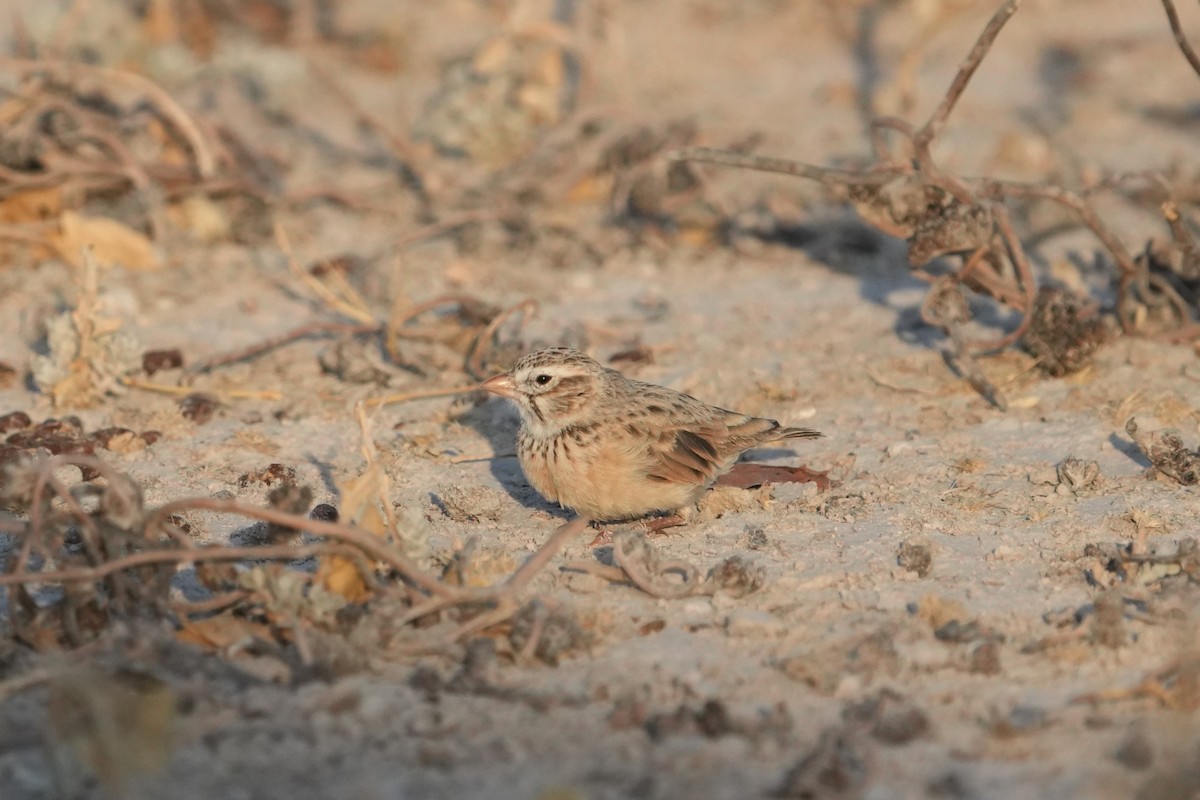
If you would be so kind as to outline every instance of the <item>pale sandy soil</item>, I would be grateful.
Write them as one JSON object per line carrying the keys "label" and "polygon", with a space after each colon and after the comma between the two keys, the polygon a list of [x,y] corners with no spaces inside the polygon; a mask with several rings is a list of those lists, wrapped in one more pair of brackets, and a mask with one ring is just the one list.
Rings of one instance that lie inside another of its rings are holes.
{"label": "pale sandy soil", "polygon": [[[722,405],[821,429],[827,437],[755,458],[831,471],[832,489],[798,485],[713,492],[690,523],[651,541],[662,554],[707,568],[736,553],[764,570],[765,586],[749,595],[657,600],[629,586],[557,569],[560,562],[611,558],[582,539],[537,579],[533,592],[577,630],[553,665],[475,644],[436,657],[397,657],[368,636],[319,642],[318,664],[278,682],[160,636],[100,645],[84,662],[105,667],[134,663],[166,683],[182,703],[161,771],[135,776],[128,797],[742,798],[746,797],[1185,798],[1200,788],[1200,748],[1192,694],[1175,709],[1144,695],[1081,703],[1080,696],[1130,688],[1181,658],[1195,666],[1196,591],[1184,575],[1122,584],[1105,569],[1105,556],[1143,532],[1154,550],[1197,532],[1200,495],[1154,473],[1123,431],[1126,418],[1179,428],[1192,447],[1200,436],[1200,361],[1193,347],[1117,337],[1082,374],[1046,379],[1015,351],[983,363],[1010,402],[1007,413],[994,409],[945,368],[942,336],[917,315],[926,285],[908,276],[903,243],[874,234],[814,184],[784,177],[705,168],[707,198],[747,222],[781,214],[799,246],[742,236],[734,249],[614,225],[602,200],[540,204],[530,213],[575,235],[517,246],[492,223],[474,245],[447,235],[395,255],[392,241],[423,224],[386,151],[305,68],[306,56],[320,60],[384,123],[417,134],[430,118],[448,60],[472,54],[506,22],[499,3],[333,3],[340,28],[375,32],[401,53],[397,70],[372,73],[317,45],[273,44],[230,28],[206,64],[179,45],[147,45],[120,3],[96,2],[76,36],[109,63],[137,63],[191,109],[227,126],[272,161],[276,196],[337,189],[370,209],[291,201],[276,210],[302,264],[341,254],[364,259],[352,275],[382,318],[397,291],[413,302],[461,291],[504,306],[532,297],[541,307],[524,340],[584,344],[601,359],[643,343],[654,359],[629,371]],[[584,111],[621,130],[691,119],[703,144],[725,145],[759,132],[758,150],[829,165],[867,157],[860,89],[875,86],[882,109],[922,121],[991,12],[991,3],[897,4],[873,10],[813,3],[616,0],[580,11],[602,34],[584,38]],[[951,119],[936,154],[960,173],[1075,182],[1082,175],[1200,165],[1200,81],[1178,53],[1157,2],[1029,0],[1004,32]],[[131,391],[75,412],[88,430],[113,425],[164,433],[149,449],[104,455],[137,479],[151,505],[194,494],[263,502],[267,488],[238,478],[275,462],[292,467],[320,502],[338,503],[337,484],[363,469],[353,402],[380,392],[464,384],[460,364],[440,354],[424,376],[394,369],[378,383],[355,383],[321,370],[337,340],[309,340],[199,378],[202,389],[279,389],[283,400],[230,400],[203,426],[182,418],[172,397]],[[564,515],[536,498],[510,457],[516,417],[501,401],[430,399],[385,407],[373,416],[373,432],[399,511],[435,561],[473,535],[485,576],[500,577],[548,536]],[[200,241],[179,230],[160,246],[167,265],[155,271],[106,270],[100,298],[145,347],[179,347],[193,362],[333,314],[296,287],[266,222],[241,240]],[[104,796],[50,721],[44,687],[0,701],[0,796],[7,799]],[[0,360],[25,370],[48,317],[76,297],[69,267],[25,260],[0,267]],[[1078,228],[1042,239],[1032,250],[1039,274],[1087,288],[1110,304],[1112,267],[1093,263],[1094,240]],[[1150,211],[1107,200],[1100,209],[1133,250],[1161,230]],[[948,16],[919,51],[908,109],[895,82],[896,64],[935,6]],[[21,381],[0,391],[0,413],[22,409],[36,420],[63,414]],[[245,521],[195,513],[192,532],[203,543],[248,538]],[[1099,464],[1098,481],[1073,492],[1055,472],[1069,455]],[[0,647],[0,679],[62,662]],[[480,181],[485,167],[437,156],[436,173],[451,186]],[[61,9],[12,1],[36,37],[46,34]],[[1014,322],[980,299],[977,318],[1001,327]],[[1024,233],[1049,227],[1055,216],[1042,210],[1022,222]],[[1200,40],[1200,16],[1188,5],[1184,20]]]}

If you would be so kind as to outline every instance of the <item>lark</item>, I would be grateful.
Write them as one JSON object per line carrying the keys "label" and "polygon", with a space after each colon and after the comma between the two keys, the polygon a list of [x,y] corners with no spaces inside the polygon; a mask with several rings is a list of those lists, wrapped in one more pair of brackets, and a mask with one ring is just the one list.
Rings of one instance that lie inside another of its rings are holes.
{"label": "lark", "polygon": [[693,504],[713,481],[729,469],[744,451],[776,441],[817,438],[822,434],[809,428],[784,427],[774,420],[754,417],[703,403],[690,395],[627,377],[572,348],[552,347],[522,357],[509,372],[487,379],[480,388],[514,401],[522,419],[516,451],[527,480],[546,499],[596,521],[613,522],[648,516],[656,512],[672,512]]}

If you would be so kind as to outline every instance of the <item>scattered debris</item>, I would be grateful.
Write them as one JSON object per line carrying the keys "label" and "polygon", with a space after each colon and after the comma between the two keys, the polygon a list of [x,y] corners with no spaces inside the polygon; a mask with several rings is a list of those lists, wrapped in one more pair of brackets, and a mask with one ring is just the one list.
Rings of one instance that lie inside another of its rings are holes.
{"label": "scattered debris", "polygon": [[534,599],[523,607],[513,618],[509,638],[513,650],[526,660],[535,658],[549,665],[557,665],[562,658],[586,648],[592,642],[592,637],[568,611],[560,607],[550,608],[539,599]]}
{"label": "scattered debris", "polygon": [[540,20],[522,30],[508,30],[481,45],[471,57],[451,62],[443,76],[442,85],[422,116],[417,133],[448,154],[464,156],[492,167],[504,166],[525,151],[540,129],[563,120],[575,103],[578,65],[569,24],[573,11],[567,10],[558,18]]}
{"label": "scattered debris", "polygon": [[1076,703],[1098,704],[1104,702],[1114,702],[1142,698],[1151,698],[1160,702],[1163,707],[1192,713],[1200,708],[1200,652],[1190,651],[1156,670],[1132,688],[1112,689],[1081,695],[1072,700]]}
{"label": "scattered debris", "polygon": [[651,739],[658,740],[670,736],[699,734],[709,738],[716,738],[733,733],[733,727],[727,707],[720,700],[708,700],[698,709],[681,705],[672,712],[652,716],[645,723],[646,730]]}
{"label": "scattered debris", "polygon": [[458,522],[498,521],[506,504],[506,495],[487,487],[477,486],[470,487],[452,486],[441,491],[436,497],[448,518]]}
{"label": "scattered debris", "polygon": [[[238,478],[237,484],[239,488],[247,488],[254,484],[261,484],[268,487],[284,484],[294,485],[298,482],[296,468],[278,463],[273,463],[262,469],[246,473]],[[305,508],[296,510],[291,513],[301,513],[307,510],[307,505]]]}
{"label": "scattered debris", "polygon": [[22,411],[15,411],[0,416],[0,434],[6,434],[15,430],[20,430],[32,427],[33,423],[29,415]]}
{"label": "scattered debris", "polygon": [[770,541],[766,533],[762,528],[747,526],[738,540],[738,544],[752,550],[765,550],[768,548]]}
{"label": "scattered debris", "polygon": [[204,425],[212,419],[220,404],[216,397],[210,394],[199,392],[195,392],[182,397],[178,404],[182,416],[198,425]]}
{"label": "scattered debris", "polygon": [[1042,652],[1068,643],[1085,642],[1113,649],[1121,648],[1129,643],[1131,637],[1127,623],[1132,621],[1153,624],[1159,621],[1149,613],[1145,602],[1125,596],[1115,589],[1110,589],[1098,595],[1095,601],[1076,608],[1061,609],[1046,613],[1043,617],[1045,622],[1058,628],[1061,632],[1040,638],[1024,645],[1020,652],[1027,653]]}
{"label": "scattered debris", "polygon": [[119,391],[123,379],[141,367],[140,345],[132,335],[122,329],[119,321],[99,317],[98,300],[98,266],[88,250],[81,274],[79,295],[75,309],[61,313],[48,321],[46,334],[48,354],[36,356],[31,361],[31,374],[38,387],[51,395],[56,407],[86,407],[96,404],[105,395]]}
{"label": "scattered debris", "polygon": [[158,372],[163,371],[182,368],[184,361],[182,352],[177,348],[161,350],[149,350],[142,354],[142,370],[149,377]]}
{"label": "scattered debris", "polygon": [[1080,371],[1090,363],[1095,352],[1106,340],[1108,332],[1103,318],[1099,314],[1099,304],[1088,301],[1061,287],[1043,286],[1039,290],[1035,300],[1028,329],[1021,341],[1024,348],[1037,359],[1039,369],[1053,377],[1060,377]]}
{"label": "scattered debris", "polygon": [[1052,724],[1054,720],[1045,709],[1037,706],[1018,704],[1013,706],[1006,712],[998,708],[993,709],[989,719],[984,722],[989,734],[1000,739],[1011,739],[1030,734],[1043,730]]}
{"label": "scattered debris", "polygon": [[930,732],[931,724],[926,714],[919,709],[905,702],[899,694],[890,690],[884,690],[872,696],[846,706],[842,712],[842,718],[849,725],[857,727],[868,727],[872,737],[885,745],[900,746],[924,737]]}
{"label": "scattered debris", "polygon": [[917,575],[920,579],[927,577],[932,570],[933,562],[933,554],[931,546],[927,542],[919,541],[906,541],[901,544],[897,558],[897,564],[902,568]]}
{"label": "scattered debris", "polygon": [[1101,479],[1099,465],[1096,461],[1079,459],[1071,455],[1056,466],[1056,474],[1059,482],[1056,492],[1060,494],[1075,494],[1095,488]]}
{"label": "scattered debris", "polygon": [[713,594],[721,590],[738,597],[760,589],[765,580],[765,571],[737,556],[732,556],[711,569],[706,577],[701,580],[698,568],[685,561],[661,558],[651,546],[645,535],[637,532],[622,532],[613,537],[613,559],[626,577],[642,590],[656,597],[674,598],[702,594]]}
{"label": "scattered debris", "polygon": [[[1160,206],[1173,241],[1151,247],[1137,259],[1094,210],[1091,192],[1077,192],[1055,185],[958,176],[935,162],[932,148],[958,101],[1003,28],[1018,9],[1019,0],[1008,0],[993,14],[932,115],[920,128],[895,117],[875,118],[871,125],[875,163],[864,169],[825,168],[791,160],[702,147],[686,147],[669,154],[673,159],[787,174],[815,180],[849,198],[862,218],[886,234],[907,238],[912,274],[933,284],[922,310],[924,320],[947,333],[952,343],[946,357],[952,368],[995,407],[1006,409],[1005,398],[976,364],[975,355],[1023,342],[1047,374],[1060,377],[1085,367],[1108,332],[1096,304],[1056,287],[1040,288],[1010,216],[1009,205],[1037,199],[1051,202],[1074,214],[1105,248],[1115,262],[1119,292],[1117,319],[1125,333],[1147,329],[1147,319],[1153,317],[1158,330],[1200,331],[1194,320],[1200,313],[1200,251],[1173,198]],[[1020,314],[1020,322],[1009,333],[993,341],[975,342],[966,337],[966,323],[973,318],[962,289],[986,295]],[[938,260],[957,259],[959,269],[938,274]],[[1175,39],[1198,73],[1185,37],[1180,32]],[[900,155],[890,149],[888,135],[899,137],[905,146]],[[1164,0],[1170,18],[1175,13],[1172,2]]]}
{"label": "scattered debris", "polygon": [[1200,484],[1200,451],[1192,451],[1187,449],[1179,432],[1174,429],[1165,429],[1147,433],[1140,430],[1135,418],[1131,417],[1125,424],[1125,430],[1145,455],[1155,469],[1185,486]]}
{"label": "scattered debris", "polygon": [[81,267],[89,257],[101,266],[119,264],[132,269],[152,269],[161,263],[155,244],[167,235],[168,218],[186,220],[185,206],[199,198],[233,216],[248,216],[263,189],[252,180],[257,171],[232,154],[230,133],[221,144],[166,91],[145,76],[120,69],[51,58],[29,59],[5,56],[0,67],[19,78],[18,102],[10,106],[0,160],[5,171],[5,185],[0,194],[8,221],[33,225],[32,232],[16,238],[42,257],[51,256]]}
{"label": "scattered debris", "polygon": [[[401,625],[460,610],[469,611],[444,640],[449,643],[511,618],[520,609],[513,600],[560,548],[584,527],[579,519],[565,525],[532,557],[499,584],[481,588],[457,588],[420,569],[394,545],[394,535],[295,514],[297,504],[311,503],[311,493],[293,491],[288,483],[272,494],[272,502],[283,509],[246,507],[233,501],[204,498],[175,501],[155,509],[144,508],[140,490],[129,478],[98,459],[85,455],[59,455],[31,464],[28,478],[7,480],[5,506],[29,508],[29,520],[12,529],[17,547],[0,574],[0,585],[7,586],[11,626],[14,636],[40,651],[78,647],[99,636],[112,622],[171,612],[208,614],[215,607],[230,615],[248,604],[280,617],[268,630],[303,648],[303,625],[333,625],[337,608],[386,591],[389,576],[401,576],[409,607]],[[310,544],[272,544],[242,547],[223,545],[197,547],[173,522],[180,514],[199,509],[241,515],[266,522],[280,531],[305,531],[322,539]],[[282,565],[260,566],[235,581],[240,587],[228,601],[230,573],[199,570],[200,565],[250,561],[290,561],[315,557],[328,566],[312,574],[286,570]],[[172,598],[172,580],[178,565],[197,564],[197,575],[207,583],[214,597],[198,604],[177,604]],[[69,490],[54,476],[57,469],[71,464],[104,479],[105,484],[81,484],[82,492]],[[339,561],[358,572],[362,583],[352,592],[334,579]],[[70,584],[71,591],[52,600],[41,587]],[[320,587],[346,592],[330,607]],[[246,584],[247,574],[261,575],[260,581]],[[286,608],[279,605],[284,596],[294,598]],[[344,500],[353,508],[356,501],[344,492]]]}
{"label": "scattered debris", "polygon": [[[31,463],[39,457],[69,455],[93,456],[99,448],[122,453],[135,452],[153,444],[162,436],[158,431],[135,432],[126,428],[110,427],[87,433],[78,417],[48,418],[36,424],[23,412],[12,412],[0,417],[0,435],[8,434],[0,445],[0,490],[5,486],[5,470],[16,468],[23,463]],[[78,466],[85,481],[95,478],[98,474],[85,463]],[[9,499],[15,502],[18,498],[10,495]]]}
{"label": "scattered debris", "polygon": [[1193,582],[1200,582],[1200,544],[1195,537],[1186,537],[1179,540],[1174,552],[1162,553],[1135,553],[1130,550],[1121,552],[1116,556],[1122,565],[1138,565],[1137,576],[1138,584],[1147,585],[1174,575],[1184,575]]}
{"label": "scattered debris", "polygon": [[676,736],[701,736],[712,739],[728,736],[739,736],[754,742],[764,741],[784,742],[793,733],[795,721],[783,702],[771,707],[748,709],[737,708],[718,698],[710,698],[698,707],[687,702],[669,711],[648,715],[642,725],[653,741]]}
{"label": "scattered debris", "polygon": [[780,786],[771,795],[775,797],[802,800],[813,798],[848,799],[859,796],[867,778],[867,757],[861,744],[857,743],[850,732],[830,728],[822,733],[815,746],[786,773]]}

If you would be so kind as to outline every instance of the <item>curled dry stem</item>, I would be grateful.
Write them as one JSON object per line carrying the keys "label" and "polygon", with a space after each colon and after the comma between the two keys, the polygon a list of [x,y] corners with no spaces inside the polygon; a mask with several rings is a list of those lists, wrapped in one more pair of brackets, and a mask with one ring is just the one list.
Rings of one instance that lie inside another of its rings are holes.
{"label": "curled dry stem", "polygon": [[673,559],[661,559],[650,547],[643,534],[626,532],[613,537],[613,557],[615,562],[638,588],[654,597],[672,599],[690,596],[701,592],[705,584],[698,569],[687,561]]}
{"label": "curled dry stem", "polygon": [[315,322],[306,324],[246,347],[211,357],[194,365],[187,370],[187,375],[192,376],[228,365],[250,360],[271,351],[295,342],[321,334],[332,333],[353,336],[378,332],[380,327],[377,323],[359,324],[332,322]]}
{"label": "curled dry stem", "polygon": [[[1184,331],[1183,339],[1193,335],[1195,306],[1179,293],[1169,277],[1153,273],[1146,257],[1137,259],[1092,206],[1091,198],[1100,191],[1122,191],[1122,185],[1132,179],[1151,182],[1166,199],[1162,212],[1172,235],[1174,251],[1191,268],[1200,261],[1200,250],[1172,204],[1170,188],[1161,174],[1143,173],[1115,176],[1077,192],[1055,185],[958,176],[940,169],[932,156],[932,145],[944,129],[952,111],[1003,29],[1019,7],[1019,0],[1007,0],[996,10],[970,50],[931,116],[919,129],[904,119],[883,116],[872,121],[869,133],[876,163],[862,170],[829,169],[791,160],[701,148],[677,149],[667,157],[801,176],[849,194],[866,219],[886,234],[907,236],[920,257],[920,228],[952,232],[952,220],[940,219],[949,206],[938,202],[938,193],[964,207],[991,209],[998,244],[985,253],[977,249],[978,241],[960,241],[964,249],[943,248],[939,255],[959,255],[964,259],[956,282],[989,295],[1019,312],[1022,318],[1015,329],[993,341],[973,343],[968,350],[959,324],[955,352],[967,363],[973,353],[993,352],[1016,343],[1029,331],[1037,288],[1035,276],[1005,206],[1015,200],[1046,200],[1070,210],[1110,254],[1117,271],[1117,318],[1125,333],[1136,331],[1147,308],[1169,312],[1168,321]],[[1200,76],[1200,56],[1185,35],[1173,0],[1161,0],[1177,45],[1196,74]],[[914,192],[902,224],[891,204],[892,182],[898,191],[905,191],[905,182],[927,191],[926,199]],[[897,132],[908,143],[904,156],[892,152],[885,133]],[[1013,275],[1001,273],[999,258],[1006,256],[1013,266]],[[918,263],[913,263],[913,274],[937,283]],[[940,300],[931,296],[925,304],[925,313]],[[890,229],[888,219],[898,223]]]}
{"label": "curled dry stem", "polygon": [[[33,504],[29,522],[4,527],[22,539],[20,551],[0,576],[0,584],[15,592],[46,584],[74,584],[112,581],[111,589],[123,598],[134,599],[133,586],[125,581],[127,571],[149,566],[264,560],[293,561],[314,557],[335,555],[352,560],[369,583],[379,585],[369,561],[382,562],[404,583],[413,606],[403,619],[404,624],[452,607],[483,606],[451,635],[455,641],[511,617],[519,608],[517,597],[562,549],[590,523],[586,518],[577,518],[561,526],[533,555],[502,582],[486,588],[466,588],[448,585],[401,553],[393,543],[371,532],[336,522],[321,521],[275,509],[246,506],[234,501],[205,498],[181,499],[146,512],[140,506],[140,493],[117,504],[118,511],[129,509],[122,521],[122,528],[141,535],[142,540],[159,546],[128,553],[122,544],[119,555],[101,542],[101,525],[111,528],[117,520],[104,518],[104,499],[98,512],[90,513],[52,473],[66,464],[92,468],[109,482],[106,491],[133,485],[126,477],[98,459],[84,456],[55,456],[39,466],[30,494]],[[232,514],[323,537],[326,541],[300,545],[286,544],[237,547],[224,545],[196,546],[174,525],[178,515],[198,510]],[[30,561],[37,543],[52,526],[62,526],[65,521],[50,514],[50,495],[66,504],[67,518],[86,530],[88,565],[50,568],[55,553],[44,553],[46,568],[30,569]],[[171,605],[178,614],[210,613],[243,601],[247,595],[237,591],[217,595],[199,603],[176,603]],[[67,613],[65,623],[74,630],[75,618]],[[169,546],[162,543],[163,535],[170,540]],[[18,596],[9,597],[16,608]],[[68,636],[73,643],[80,637]]]}
{"label": "curled dry stem", "polygon": [[449,588],[427,573],[390,543],[370,532],[339,523],[314,519],[273,509],[248,506],[235,501],[210,498],[190,498],[167,503],[151,513],[147,520],[147,528],[154,529],[160,527],[167,518],[192,510],[203,510],[240,515],[292,529],[307,531],[315,535],[327,537],[354,548],[377,560],[385,563],[402,578],[435,595],[447,593]]}
{"label": "curled dry stem", "polygon": [[491,320],[479,335],[468,354],[466,361],[466,366],[468,374],[477,380],[483,380],[488,376],[483,373],[485,357],[494,345],[495,334],[504,323],[514,316],[519,318],[519,325],[523,327],[528,320],[537,313],[539,307],[537,301],[530,299],[526,299],[502,311]]}
{"label": "curled dry stem", "polygon": [[1190,43],[1185,35],[1176,9],[1172,0],[1162,0],[1172,33],[1178,47],[1194,71],[1200,76],[1200,57]]}
{"label": "curled dry stem", "polygon": [[155,105],[186,141],[192,153],[197,174],[202,179],[210,179],[216,174],[217,163],[210,144],[197,123],[171,95],[150,79],[138,74],[118,69],[69,61],[19,58],[0,56],[0,68],[27,75],[42,73],[49,73],[59,80],[74,84],[85,78],[93,79],[107,85],[120,85],[142,96]]}
{"label": "curled dry stem", "polygon": [[80,567],[57,570],[19,571],[0,575],[0,585],[25,585],[41,583],[59,583],[94,582],[122,572],[142,566],[168,564],[185,565],[208,561],[278,560],[295,561],[326,554],[350,554],[356,552],[353,548],[325,543],[308,545],[273,545],[238,547],[216,546],[174,550],[151,550],[134,553],[91,567]]}
{"label": "curled dry stem", "polygon": [[340,296],[309,272],[302,269],[297,261],[287,232],[281,223],[276,222],[274,229],[277,245],[285,256],[290,272],[314,295],[336,312],[348,317],[363,325],[381,328],[381,324],[370,311],[365,302],[356,292]]}
{"label": "curled dry stem", "polygon": [[1007,0],[995,13],[983,30],[963,63],[938,107],[923,127],[914,135],[913,140],[919,153],[928,151],[930,145],[941,131],[954,107],[978,68],[990,50],[999,34],[1018,8],[1020,0]]}

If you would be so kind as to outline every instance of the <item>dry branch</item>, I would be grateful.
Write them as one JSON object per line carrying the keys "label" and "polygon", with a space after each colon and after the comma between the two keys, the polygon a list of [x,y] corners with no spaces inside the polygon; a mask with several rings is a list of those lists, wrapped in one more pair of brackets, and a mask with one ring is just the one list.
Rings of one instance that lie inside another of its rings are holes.
{"label": "dry branch", "polygon": [[[966,87],[1019,5],[1019,0],[1008,0],[991,16],[929,119],[918,129],[905,120],[885,116],[870,124],[875,163],[863,169],[833,169],[791,160],[696,147],[673,151],[668,158],[787,174],[814,180],[847,196],[866,220],[887,234],[905,237],[910,244],[909,261],[914,275],[933,282],[925,307],[927,312],[952,283],[989,296],[1021,315],[1014,329],[995,341],[970,342],[963,328],[970,318],[955,318],[953,330],[944,319],[935,322],[954,339],[953,354],[968,379],[985,394],[998,398],[970,361],[974,355],[991,352],[1020,342],[1029,330],[1038,292],[1037,281],[1007,208],[1015,200],[1047,200],[1072,211],[1110,254],[1118,270],[1116,315],[1124,332],[1142,330],[1150,311],[1157,313],[1159,324],[1190,331],[1200,310],[1191,298],[1200,279],[1200,253],[1170,200],[1163,212],[1173,238],[1165,253],[1149,252],[1136,258],[1095,211],[1089,199],[1098,191],[1117,189],[1123,179],[1109,180],[1080,193],[1050,183],[1034,184],[954,175],[939,168],[930,151]],[[1172,0],[1162,1],[1181,52],[1200,76],[1200,58],[1184,36]],[[924,266],[939,257],[958,258],[959,268],[941,279],[929,273]],[[911,146],[911,157],[896,156],[889,150],[884,133],[897,133]],[[1154,175],[1138,175],[1166,188],[1166,180]],[[1081,353],[1080,342],[1063,342],[1065,347]]]}
{"label": "dry branch", "polygon": [[210,145],[198,124],[173,97],[152,80],[143,76],[122,70],[76,62],[28,59],[0,56],[0,69],[12,71],[25,75],[46,73],[68,83],[76,83],[82,78],[92,79],[102,84],[113,84],[122,86],[144,97],[154,104],[175,127],[188,144],[194,158],[197,174],[202,179],[209,179],[215,175],[217,162]]}
{"label": "dry branch", "polygon": [[[347,558],[356,564],[374,594],[402,587],[410,605],[402,624],[458,608],[458,625],[447,641],[454,641],[507,619],[519,609],[518,597],[558,552],[589,524],[583,517],[562,525],[533,555],[504,581],[484,589],[455,586],[419,567],[387,536],[345,524],[314,519],[272,508],[251,507],[229,500],[194,498],[173,501],[152,510],[142,509],[140,492],[134,483],[99,459],[81,456],[56,456],[36,464],[24,498],[29,508],[29,521],[4,527],[18,542],[17,553],[9,556],[0,577],[0,586],[8,587],[14,632],[27,642],[45,639],[37,630],[55,612],[68,641],[77,646],[87,638],[83,626],[115,614],[144,614],[155,608],[182,616],[233,610],[252,601],[254,593],[225,591],[198,603],[166,602],[172,575],[182,565]],[[192,510],[225,513],[268,523],[278,530],[303,531],[324,540],[312,543],[247,546],[194,546],[175,523]],[[56,479],[55,470],[70,465],[93,468],[108,485],[81,484],[69,488]],[[32,599],[41,588],[61,584],[65,590],[58,604],[35,606]],[[74,555],[66,544],[71,530],[80,531],[84,553]],[[84,507],[81,497],[95,497],[94,506]],[[391,537],[402,535],[392,527]]]}

